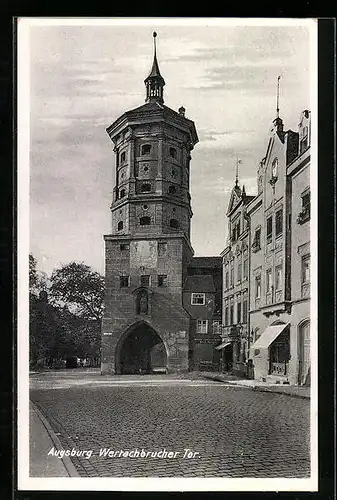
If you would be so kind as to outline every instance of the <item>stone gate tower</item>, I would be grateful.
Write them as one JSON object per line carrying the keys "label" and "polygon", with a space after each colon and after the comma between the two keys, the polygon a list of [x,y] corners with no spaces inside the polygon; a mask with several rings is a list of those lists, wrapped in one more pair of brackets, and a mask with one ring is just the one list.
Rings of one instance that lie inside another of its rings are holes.
{"label": "stone gate tower", "polygon": [[105,236],[106,280],[105,309],[102,331],[102,373],[150,373],[158,369],[173,373],[189,370],[189,332],[190,316],[183,307],[183,284],[187,274],[187,267],[193,255],[190,239],[190,222],[192,215],[189,189],[190,153],[198,139],[194,123],[185,116],[185,110],[182,106],[177,112],[164,105],[164,80],[160,73],[156,52],[156,34],[154,33],[154,58],[151,72],[145,80],[146,96],[145,104],[135,109],[126,112],[107,128],[107,132],[114,145],[116,176],[111,208],[112,218],[112,233]]}

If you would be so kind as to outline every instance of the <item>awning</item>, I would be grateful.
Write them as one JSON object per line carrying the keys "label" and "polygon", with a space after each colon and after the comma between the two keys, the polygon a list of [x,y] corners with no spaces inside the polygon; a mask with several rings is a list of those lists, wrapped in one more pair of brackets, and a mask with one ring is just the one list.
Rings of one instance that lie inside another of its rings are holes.
{"label": "awning", "polygon": [[218,350],[222,349],[231,344],[231,342],[225,342],[221,344],[218,346],[214,348],[217,350]]}
{"label": "awning", "polygon": [[262,334],[251,347],[253,349],[266,348],[270,347],[269,346],[280,334],[289,324],[288,322],[288,324],[272,325],[266,328],[266,329]]}

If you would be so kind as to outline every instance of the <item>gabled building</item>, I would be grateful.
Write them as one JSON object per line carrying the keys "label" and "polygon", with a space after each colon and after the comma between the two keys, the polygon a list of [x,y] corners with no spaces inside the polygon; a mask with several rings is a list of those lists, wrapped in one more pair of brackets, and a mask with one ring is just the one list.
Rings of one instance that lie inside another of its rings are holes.
{"label": "gabled building", "polygon": [[240,188],[237,178],[232,190],[226,215],[228,219],[228,244],[221,254],[223,261],[222,338],[222,344],[216,348],[221,352],[221,361],[222,371],[232,371],[237,375],[247,375],[248,336],[249,330],[248,318],[249,302],[249,227],[247,217],[247,206],[254,197],[246,194],[244,186]]}
{"label": "gabled building", "polygon": [[310,111],[303,111],[298,132],[284,131],[282,120],[278,116],[274,121],[269,136],[269,141],[266,153],[258,168],[258,194],[248,205],[247,212],[250,222],[250,238],[251,242],[250,261],[250,355],[254,368],[254,375],[256,379],[276,381],[280,383],[301,384],[307,381],[310,363],[309,351],[310,309],[310,184],[309,177],[310,155]]}

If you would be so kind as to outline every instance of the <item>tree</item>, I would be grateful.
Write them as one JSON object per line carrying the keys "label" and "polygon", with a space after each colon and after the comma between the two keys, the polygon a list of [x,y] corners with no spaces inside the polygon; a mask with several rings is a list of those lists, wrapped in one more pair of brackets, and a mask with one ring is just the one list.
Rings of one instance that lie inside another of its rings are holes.
{"label": "tree", "polygon": [[48,288],[48,278],[47,274],[37,269],[37,261],[33,255],[34,254],[29,254],[29,288],[30,294],[37,295],[42,291],[46,291]]}
{"label": "tree", "polygon": [[97,272],[92,270],[89,266],[83,263],[76,262],[72,262],[53,271],[50,281],[51,285],[49,292],[54,303],[60,306],[67,306],[70,311],[83,319],[100,321],[103,315],[104,281],[103,277]]}

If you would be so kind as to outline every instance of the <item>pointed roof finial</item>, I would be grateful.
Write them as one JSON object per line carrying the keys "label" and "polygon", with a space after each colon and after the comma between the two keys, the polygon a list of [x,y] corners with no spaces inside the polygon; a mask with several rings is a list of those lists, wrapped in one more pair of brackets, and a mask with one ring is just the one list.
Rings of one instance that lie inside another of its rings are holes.
{"label": "pointed roof finial", "polygon": [[276,115],[277,120],[279,117],[279,105],[280,89],[280,81],[281,75],[279,75],[277,79],[277,100]]}
{"label": "pointed roof finial", "polygon": [[160,73],[159,67],[156,54],[156,41],[157,33],[153,31],[154,55],[153,62],[151,71],[149,75],[145,80],[146,90],[147,88],[146,102],[151,101],[158,101],[162,103],[164,102],[163,97],[163,89],[165,82],[163,78]]}
{"label": "pointed roof finial", "polygon": [[236,166],[236,175],[235,186],[238,187],[239,183],[238,185],[238,180],[239,164],[243,163],[242,162],[241,159],[237,159]]}

